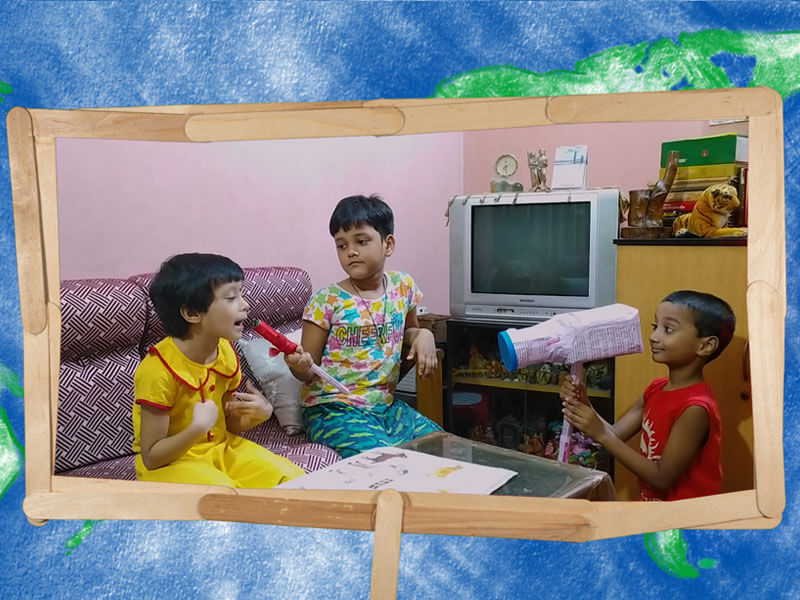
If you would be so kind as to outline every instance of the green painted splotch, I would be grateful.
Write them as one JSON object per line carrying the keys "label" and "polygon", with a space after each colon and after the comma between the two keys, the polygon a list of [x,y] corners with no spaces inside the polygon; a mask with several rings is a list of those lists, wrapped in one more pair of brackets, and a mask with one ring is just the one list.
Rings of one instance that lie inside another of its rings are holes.
{"label": "green painted splotch", "polygon": [[0,500],[17,478],[22,470],[23,464],[23,456],[24,452],[22,447],[16,438],[3,408],[0,405]]}
{"label": "green painted splotch", "polygon": [[73,550],[77,548],[92,532],[94,528],[102,520],[86,520],[79,531],[65,542],[64,547],[67,551],[67,555],[71,554]]}
{"label": "green painted splotch", "polygon": [[[681,530],[674,529],[644,535],[645,545],[650,556],[662,570],[678,578],[685,579],[693,579],[699,577],[699,570],[687,560],[688,545],[683,538]],[[709,569],[714,567],[718,564],[718,560],[710,558],[703,558],[698,561],[698,566],[703,569]]]}
{"label": "green painted splotch", "polygon": [[434,97],[498,97],[567,95],[651,91],[663,91],[680,88],[708,89],[734,87],[725,70],[712,62],[712,58],[723,53],[755,59],[755,65],[748,86],[770,86],[784,98],[800,90],[800,79],[796,75],[800,70],[800,32],[754,33],[719,30],[707,30],[699,32],[680,34],[677,44],[666,38],[634,45],[616,46],[577,62],[571,71],[561,70],[538,73],[505,65],[485,67],[466,72],[438,83]]}
{"label": "green painted splotch", "polygon": [[23,389],[19,382],[19,375],[2,363],[0,363],[0,393],[5,390],[10,391],[16,398],[23,398]]}
{"label": "green painted splotch", "polygon": [[[7,83],[0,81],[0,94],[10,94],[13,90],[12,86]],[[0,98],[0,104],[3,100],[2,96],[1,95]]]}
{"label": "green painted splotch", "polygon": [[[4,409],[0,405],[0,500],[17,478],[22,470],[24,450],[15,435]],[[4,364],[0,363],[0,394],[6,390],[19,399],[23,396],[23,389],[19,382],[19,376]]]}

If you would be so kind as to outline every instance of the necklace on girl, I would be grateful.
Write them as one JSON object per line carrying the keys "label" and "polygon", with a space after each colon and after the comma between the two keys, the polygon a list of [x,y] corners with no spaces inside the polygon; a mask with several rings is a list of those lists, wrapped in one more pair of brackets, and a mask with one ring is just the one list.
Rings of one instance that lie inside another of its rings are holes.
{"label": "necklace on girl", "polygon": [[374,318],[373,314],[370,308],[370,303],[364,299],[359,289],[351,278],[347,278],[359,298],[366,308],[375,331],[376,337],[380,342],[382,344],[386,344],[387,340],[386,323],[386,306],[388,303],[387,291],[386,278],[385,272],[382,276],[383,296],[385,297],[383,301],[383,319],[382,323],[384,327],[384,333],[381,333]]}

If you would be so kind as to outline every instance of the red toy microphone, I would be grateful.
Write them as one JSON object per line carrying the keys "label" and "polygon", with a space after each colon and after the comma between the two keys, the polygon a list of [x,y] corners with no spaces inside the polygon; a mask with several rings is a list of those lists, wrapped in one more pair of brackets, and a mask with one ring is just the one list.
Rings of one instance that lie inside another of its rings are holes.
{"label": "red toy microphone", "polygon": [[[254,331],[271,343],[278,351],[287,354],[295,352],[297,345],[262,321],[256,321],[254,327]],[[335,388],[342,393],[346,394],[350,394],[350,390],[323,370],[320,366],[312,362],[311,370],[324,381]]]}
{"label": "red toy microphone", "polygon": [[256,321],[254,329],[259,335],[266,339],[281,352],[288,354],[293,353],[296,349],[297,345],[262,321]]}

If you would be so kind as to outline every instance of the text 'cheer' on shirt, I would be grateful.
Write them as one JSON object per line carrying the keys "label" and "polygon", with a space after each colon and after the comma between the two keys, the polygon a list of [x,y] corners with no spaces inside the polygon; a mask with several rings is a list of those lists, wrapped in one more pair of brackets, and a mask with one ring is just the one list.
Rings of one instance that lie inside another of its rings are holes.
{"label": "text 'cheer' on shirt", "polygon": [[349,395],[340,393],[317,378],[303,386],[303,404],[307,406],[336,401],[366,407],[391,403],[398,380],[403,340],[407,316],[421,301],[422,295],[412,277],[405,272],[386,272],[386,293],[382,298],[364,299],[352,294],[335,284],[319,290],[310,300],[302,318],[328,331],[328,335],[319,366],[351,390]]}

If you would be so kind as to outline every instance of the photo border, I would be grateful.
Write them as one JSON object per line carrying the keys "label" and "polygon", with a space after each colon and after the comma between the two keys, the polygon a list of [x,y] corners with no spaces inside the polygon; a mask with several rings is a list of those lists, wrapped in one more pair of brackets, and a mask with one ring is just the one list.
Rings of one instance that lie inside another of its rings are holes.
{"label": "photo border", "polygon": [[55,439],[60,359],[60,290],[55,141],[58,137],[194,142],[357,136],[383,136],[580,123],[673,121],[748,117],[749,124],[749,227],[747,261],[747,312],[753,399],[754,489],[670,502],[591,502],[587,500],[413,493],[402,493],[401,532],[576,541],[608,538],[676,528],[770,528],[779,524],[785,504],[782,432],[784,361],[784,320],[786,309],[784,190],[782,101],[777,92],[764,87],[531,98],[499,98],[376,100],[360,102],[166,106],[63,110],[13,108],[6,115],[23,332],[26,496],[22,506],[31,524],[42,524],[50,519],[96,519],[221,520],[341,529],[374,530],[377,512],[388,492],[236,489],[209,486],[79,478],[54,475]]}

